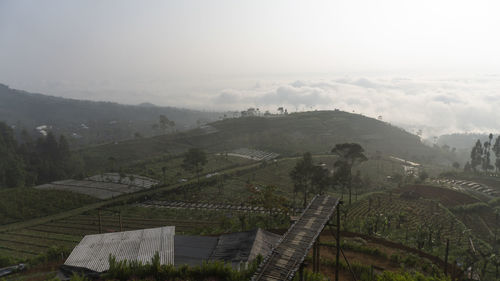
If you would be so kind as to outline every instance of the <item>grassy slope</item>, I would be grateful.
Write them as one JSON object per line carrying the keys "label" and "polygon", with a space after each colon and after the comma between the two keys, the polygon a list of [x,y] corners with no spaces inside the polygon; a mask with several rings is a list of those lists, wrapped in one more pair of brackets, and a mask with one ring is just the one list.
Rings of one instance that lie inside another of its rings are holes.
{"label": "grassy slope", "polygon": [[336,143],[355,142],[360,143],[371,155],[377,151],[419,162],[431,162],[437,159],[438,155],[435,150],[422,144],[418,137],[402,130],[387,123],[360,115],[337,111],[319,111],[313,112],[296,113],[281,117],[268,118],[256,117],[228,119],[212,123],[213,127],[217,128],[218,132],[207,134],[201,129],[197,129],[172,135],[138,139],[84,149],[79,152],[87,164],[88,173],[96,172],[110,167],[109,157],[115,158],[117,163],[128,164],[153,157],[161,154],[170,155],[177,155],[191,147],[199,147],[211,152],[220,152],[245,147],[275,152],[285,155],[299,155],[307,151],[317,154],[327,154]]}
{"label": "grassy slope", "polygon": [[39,190],[32,188],[18,188],[14,189],[7,189],[0,191],[0,225],[12,223],[20,221],[53,214],[63,211],[72,209],[98,201],[97,199],[84,195],[66,191],[44,190]]}

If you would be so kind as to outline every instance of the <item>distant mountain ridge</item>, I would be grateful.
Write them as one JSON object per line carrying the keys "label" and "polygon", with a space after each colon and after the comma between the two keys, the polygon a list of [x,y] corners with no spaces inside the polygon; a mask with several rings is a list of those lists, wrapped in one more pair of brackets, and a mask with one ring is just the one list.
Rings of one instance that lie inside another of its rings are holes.
{"label": "distant mountain ridge", "polygon": [[159,128],[153,128],[153,124],[159,124],[159,115],[164,115],[170,120],[175,121],[175,128],[167,128],[171,130],[183,130],[195,127],[200,122],[204,123],[216,120],[222,114],[214,112],[206,112],[170,107],[161,107],[148,103],[144,103],[140,105],[126,105],[110,102],[99,102],[64,98],[26,92],[10,88],[6,85],[0,83],[0,121],[3,121],[19,130],[24,128],[29,132],[35,132],[35,128],[46,124],[55,133],[63,134],[73,137],[73,141],[82,144],[92,144],[115,140],[127,139],[133,137],[158,135],[166,131]]}

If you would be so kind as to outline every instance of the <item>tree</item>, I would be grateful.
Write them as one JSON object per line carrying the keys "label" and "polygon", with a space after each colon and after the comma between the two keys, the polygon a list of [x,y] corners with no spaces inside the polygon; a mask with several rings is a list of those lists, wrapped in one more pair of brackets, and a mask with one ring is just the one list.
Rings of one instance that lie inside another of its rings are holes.
{"label": "tree", "polygon": [[161,129],[166,130],[169,128],[171,128],[175,127],[175,122],[170,120],[164,115],[160,115],[159,120],[159,124],[161,128]]}
{"label": "tree", "polygon": [[453,161],[452,167],[456,169],[457,171],[460,167],[460,164],[459,163],[455,161],[454,163]]}
{"label": "tree", "polygon": [[202,150],[198,148],[190,148],[184,155],[184,159],[182,164],[182,168],[186,171],[191,172],[196,174],[197,177],[198,187],[200,183],[200,179],[199,176],[203,169],[203,167],[207,162],[207,160],[206,153]]}
{"label": "tree", "polygon": [[464,172],[471,172],[472,170],[471,166],[469,162],[468,160],[464,166]]}
{"label": "tree", "polygon": [[500,171],[500,134],[496,139],[495,143],[492,148],[493,148],[493,153],[495,154],[496,158],[495,166],[497,171]]}
{"label": "tree", "polygon": [[14,132],[12,128],[4,123],[0,121],[0,187],[21,187],[27,185],[29,186],[81,175],[83,165],[81,159],[77,154],[70,151],[68,142],[62,134],[58,140],[52,132],[48,132],[47,136],[39,137],[35,143],[25,131],[21,132],[21,139],[22,143],[19,146],[14,137]]}
{"label": "tree", "polygon": [[298,192],[302,192],[304,196],[303,207],[305,208],[307,204],[307,195],[311,190],[313,169],[314,165],[313,165],[311,153],[307,152],[303,154],[303,158],[299,160],[294,168],[290,173],[290,176],[294,184],[294,193]]}
{"label": "tree", "polygon": [[490,158],[491,144],[493,136],[491,133],[489,136],[489,141],[485,141],[483,144],[482,159],[482,167],[483,171],[487,171],[492,168],[493,168],[490,162]]}
{"label": "tree", "polygon": [[477,172],[476,167],[482,163],[482,154],[483,148],[480,140],[478,139],[474,147],[472,148],[470,156],[471,158],[470,165],[471,169],[475,172],[476,170]]}
{"label": "tree", "polygon": [[367,158],[364,154],[364,149],[359,144],[355,143],[345,143],[343,144],[336,144],[334,148],[330,152],[339,157],[337,161],[335,162],[334,167],[335,172],[340,175],[337,178],[343,186],[347,185],[349,192],[349,205],[352,201],[352,170],[351,172],[353,166],[367,160]]}
{"label": "tree", "polygon": [[4,186],[7,187],[19,187],[24,185],[24,165],[22,157],[18,153],[18,146],[14,138],[14,131],[6,124],[0,121],[0,188]]}
{"label": "tree", "polygon": [[317,193],[322,194],[323,194],[325,190],[328,186],[330,183],[329,175],[328,174],[328,170],[323,167],[318,165],[314,165],[312,169],[311,180],[312,189]]}
{"label": "tree", "polygon": [[422,182],[424,182],[429,176],[427,172],[426,171],[422,171],[419,175],[419,180]]}
{"label": "tree", "polygon": [[256,189],[252,188],[253,198],[253,203],[257,205],[263,206],[270,214],[273,209],[278,209],[285,210],[286,198],[282,197],[277,194],[277,186],[266,185],[266,186]]}
{"label": "tree", "polygon": [[[363,187],[363,180],[361,176],[361,171],[359,170],[357,170],[355,175],[353,176],[352,181],[352,185],[355,190],[355,200],[357,201],[358,190]],[[368,178],[369,180],[369,177]]]}

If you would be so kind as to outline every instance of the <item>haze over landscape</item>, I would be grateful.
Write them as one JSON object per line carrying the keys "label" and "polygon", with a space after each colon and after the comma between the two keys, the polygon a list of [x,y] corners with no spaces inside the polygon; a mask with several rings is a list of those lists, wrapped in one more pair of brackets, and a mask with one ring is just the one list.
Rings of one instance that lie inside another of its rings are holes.
{"label": "haze over landscape", "polygon": [[500,5],[494,1],[480,1],[472,5],[466,1],[315,1],[308,3],[297,1],[255,1],[240,3],[232,1],[148,1],[144,3],[133,1],[1,1],[0,6],[0,81],[14,88],[65,97],[135,104],[146,102],[164,106],[173,106],[216,111],[239,110],[250,106],[273,111],[279,106],[287,106],[290,112],[314,109],[339,109],[361,113],[374,117],[382,115],[384,120],[412,129],[421,128],[427,136],[455,132],[488,132],[494,130],[498,117],[500,73],[500,40],[492,27],[500,25],[500,20],[494,13]]}
{"label": "haze over landscape", "polygon": [[88,280],[258,281],[262,280],[327,281],[500,281],[500,49],[498,1],[305,0],[247,1],[219,0],[0,0],[0,281]]}

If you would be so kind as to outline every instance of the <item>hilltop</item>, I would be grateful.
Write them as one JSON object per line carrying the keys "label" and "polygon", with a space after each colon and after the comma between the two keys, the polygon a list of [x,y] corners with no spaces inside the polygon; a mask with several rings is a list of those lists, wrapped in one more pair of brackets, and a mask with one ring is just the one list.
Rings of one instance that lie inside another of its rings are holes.
{"label": "hilltop", "polygon": [[191,147],[198,147],[210,152],[227,152],[240,148],[251,148],[278,153],[284,156],[292,156],[299,155],[306,151],[316,154],[329,154],[332,147],[337,143],[353,142],[360,143],[371,157],[378,154],[391,155],[417,162],[428,163],[441,162],[440,152],[423,144],[418,137],[392,125],[372,118],[340,111],[314,111],[267,117],[247,117],[227,119],[214,122],[202,127],[184,132],[147,138],[137,139],[111,144],[87,148],[80,151],[87,163],[93,169],[104,166],[110,157],[116,159],[117,163],[130,163],[162,155],[178,155]]}
{"label": "hilltop", "polygon": [[116,103],[69,99],[27,92],[10,88],[0,83],[0,120],[20,130],[24,129],[35,135],[39,133],[35,129],[39,127],[68,136],[75,143],[81,145],[92,144],[132,138],[136,136],[150,136],[165,133],[165,130],[151,127],[159,122],[159,116],[164,115],[170,120],[175,121],[175,130],[184,130],[195,127],[199,122],[209,122],[217,119],[220,113],[206,112],[170,107],[160,107],[145,103],[140,105],[124,105]]}
{"label": "hilltop", "polygon": [[309,151],[313,153],[329,153],[334,144],[346,142],[358,142],[367,150],[372,152],[379,151],[386,154],[393,154],[422,161],[421,155],[429,156],[430,148],[421,143],[418,137],[388,123],[361,115],[338,111],[316,111],[288,114],[281,117],[267,118],[252,117],[246,118],[228,119],[210,124],[218,129],[223,137],[231,140],[227,145],[235,144],[240,146],[244,145],[274,151],[285,154]]}

